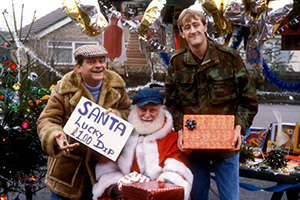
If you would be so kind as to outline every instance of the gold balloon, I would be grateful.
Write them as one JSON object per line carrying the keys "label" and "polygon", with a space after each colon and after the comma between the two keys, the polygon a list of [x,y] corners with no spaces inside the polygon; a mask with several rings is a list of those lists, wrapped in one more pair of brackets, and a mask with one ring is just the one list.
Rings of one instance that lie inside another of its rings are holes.
{"label": "gold balloon", "polygon": [[216,33],[220,36],[225,35],[231,31],[233,27],[232,23],[228,22],[223,16],[226,8],[228,4],[229,0],[201,0],[203,8],[206,12],[207,12],[213,17],[214,21],[214,28]]}
{"label": "gold balloon", "polygon": [[256,22],[259,17],[261,13],[263,13],[267,7],[266,1],[264,0],[242,0],[243,4],[245,8],[245,13],[250,17]]}
{"label": "gold balloon", "polygon": [[90,36],[95,36],[100,34],[103,32],[104,28],[108,26],[108,23],[106,19],[99,9],[92,5],[85,5],[81,3],[79,5],[76,0],[64,0],[63,2],[63,6],[65,11],[82,30],[84,33]]}
{"label": "gold balloon", "polygon": [[[151,25],[153,25],[156,20],[159,20],[159,18],[161,15],[161,11],[164,7],[166,3],[166,0],[154,0],[150,2],[150,3],[145,11],[145,12],[141,21],[139,32],[139,35],[141,39],[146,40]],[[159,29],[159,27],[154,27],[157,29]]]}

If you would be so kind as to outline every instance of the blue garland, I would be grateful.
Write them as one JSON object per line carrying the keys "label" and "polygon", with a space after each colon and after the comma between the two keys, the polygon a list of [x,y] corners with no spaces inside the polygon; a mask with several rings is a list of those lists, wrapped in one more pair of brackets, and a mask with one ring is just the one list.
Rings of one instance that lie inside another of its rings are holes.
{"label": "blue garland", "polygon": [[300,91],[300,82],[296,83],[288,83],[283,81],[276,77],[276,76],[269,68],[267,64],[263,58],[263,64],[262,71],[264,75],[267,79],[270,82],[277,87],[285,91]]}
{"label": "blue garland", "polygon": [[[270,83],[271,83],[282,90],[287,91],[300,91],[300,82],[296,83],[288,83],[283,81],[276,77],[276,76],[269,68],[267,64],[263,58],[263,65],[262,69],[261,69],[264,75]],[[234,49],[237,49],[241,42],[243,38],[243,33],[241,28],[240,31],[237,33],[236,38],[232,43],[231,47]]]}
{"label": "blue garland", "polygon": [[236,50],[239,46],[243,38],[243,33],[242,35],[243,32],[241,28],[237,33],[237,36],[236,34],[235,39],[232,43],[231,48],[235,49]]}
{"label": "blue garland", "polygon": [[[275,192],[285,191],[286,189],[300,187],[300,181],[299,183],[293,184],[282,184],[265,188],[256,187],[256,186],[246,183],[239,183],[239,186],[250,191],[260,191]],[[215,176],[210,175],[212,176],[210,177],[214,180],[216,180]]]}
{"label": "blue garland", "polygon": [[165,52],[160,52],[158,53],[166,67],[167,69],[169,64],[170,59],[167,53]]}
{"label": "blue garland", "polygon": [[261,191],[276,192],[285,191],[286,189],[300,187],[300,181],[299,183],[293,184],[282,184],[270,187],[264,188],[257,187],[253,185],[245,183],[239,183],[240,187],[241,187],[250,191]]}

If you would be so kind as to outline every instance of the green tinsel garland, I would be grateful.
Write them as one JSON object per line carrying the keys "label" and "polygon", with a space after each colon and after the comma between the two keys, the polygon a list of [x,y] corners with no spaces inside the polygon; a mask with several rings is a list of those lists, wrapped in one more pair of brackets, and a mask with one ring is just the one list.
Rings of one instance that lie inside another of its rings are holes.
{"label": "green tinsel garland", "polygon": [[265,164],[269,166],[273,169],[278,169],[286,166],[288,161],[288,160],[285,156],[285,155],[282,150],[273,150],[271,151],[270,151],[268,156],[267,157],[265,161]]}

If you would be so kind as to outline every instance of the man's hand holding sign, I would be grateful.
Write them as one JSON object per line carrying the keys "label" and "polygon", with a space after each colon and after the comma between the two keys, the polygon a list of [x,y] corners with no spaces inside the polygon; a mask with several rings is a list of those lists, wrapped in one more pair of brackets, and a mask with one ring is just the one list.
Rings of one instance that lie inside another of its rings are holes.
{"label": "man's hand holding sign", "polygon": [[[78,141],[114,161],[117,159],[120,153],[133,129],[133,126],[129,123],[121,118],[115,115],[111,112],[96,104],[84,97],[82,97],[63,129],[65,133]],[[71,149],[77,146],[76,142],[73,146],[70,145]]]}
{"label": "man's hand holding sign", "polygon": [[[106,57],[107,53],[106,49],[99,45],[82,45],[74,50],[74,59],[76,60],[75,69],[65,74],[52,91],[51,95],[45,108],[38,119],[37,132],[41,142],[41,146],[43,150],[49,157],[47,165],[47,173],[45,177],[45,182],[47,186],[52,192],[53,198],[64,199],[92,199],[92,186],[96,179],[94,169],[101,156],[96,150],[101,151],[104,155],[111,154],[117,158],[118,151],[122,148],[121,144],[117,143],[117,138],[126,141],[128,126],[115,115],[126,120],[130,111],[131,102],[126,92],[126,85],[121,76],[114,72],[106,69]],[[84,99],[82,104],[76,108],[78,103],[82,97],[85,97],[103,108],[95,108],[93,104]],[[114,142],[118,145],[120,149],[114,149],[109,142]],[[73,113],[72,121],[63,129]],[[104,138],[108,135],[112,137],[108,143]],[[112,132],[107,132],[110,128]],[[127,132],[121,135],[123,131]]]}

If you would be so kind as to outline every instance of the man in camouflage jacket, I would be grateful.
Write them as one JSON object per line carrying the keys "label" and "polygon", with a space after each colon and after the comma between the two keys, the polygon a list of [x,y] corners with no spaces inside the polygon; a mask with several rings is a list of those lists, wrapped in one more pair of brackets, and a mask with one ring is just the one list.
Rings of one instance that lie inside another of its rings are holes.
{"label": "man in camouflage jacket", "polygon": [[[241,135],[245,134],[250,126],[258,108],[256,90],[251,80],[242,60],[236,51],[226,46],[220,45],[207,38],[206,33],[207,27],[204,16],[201,12],[189,9],[185,9],[178,18],[178,26],[182,37],[186,39],[189,47],[176,53],[171,59],[167,75],[165,81],[165,104],[172,115],[174,120],[174,127],[179,136],[178,143],[179,148],[189,154],[189,159],[190,167],[194,175],[194,182],[192,192],[192,199],[208,199],[208,195],[210,175],[209,167],[210,161],[212,161],[218,187],[220,199],[239,199],[239,193],[238,175],[239,167],[239,151],[241,144]],[[235,135],[233,143],[234,149],[229,151],[213,152],[212,150],[188,152],[182,148],[183,128],[183,114],[204,114],[227,115],[235,115]]]}

